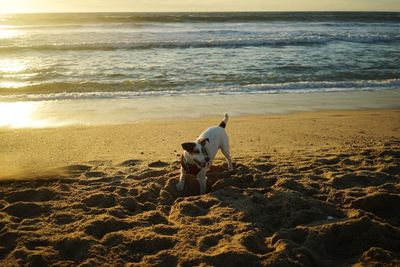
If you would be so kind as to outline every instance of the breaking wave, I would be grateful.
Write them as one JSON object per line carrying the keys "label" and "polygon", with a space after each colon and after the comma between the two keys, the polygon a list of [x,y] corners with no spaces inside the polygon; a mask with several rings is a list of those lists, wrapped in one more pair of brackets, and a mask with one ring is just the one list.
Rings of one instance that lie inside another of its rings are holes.
{"label": "breaking wave", "polygon": [[0,89],[0,101],[53,100],[107,98],[128,98],[152,96],[201,95],[226,94],[268,94],[291,93],[331,92],[345,91],[364,90],[400,89],[400,79],[390,79],[387,80],[349,81],[335,82],[330,81],[322,82],[294,82],[275,84],[256,84],[241,86],[233,86],[207,87],[192,89],[188,89],[184,88],[180,89],[161,90],[135,90],[124,83],[103,84],[97,83],[79,83],[81,84],[65,83],[45,84],[32,86],[28,86],[16,89],[10,90],[6,93]]}

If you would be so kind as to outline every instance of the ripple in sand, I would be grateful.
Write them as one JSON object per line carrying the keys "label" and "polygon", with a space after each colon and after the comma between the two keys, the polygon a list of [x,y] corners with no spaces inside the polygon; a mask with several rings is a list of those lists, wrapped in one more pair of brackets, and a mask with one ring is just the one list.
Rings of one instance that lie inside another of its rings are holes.
{"label": "ripple in sand", "polygon": [[31,189],[27,189],[29,190],[24,190],[13,192],[9,194],[5,197],[5,200],[10,203],[21,201],[28,202],[39,202],[48,201],[53,199],[58,196],[58,193],[49,189],[36,189],[38,190]]}
{"label": "ripple in sand", "polygon": [[89,172],[85,172],[85,176],[89,178],[95,178],[102,177],[106,175],[104,172],[98,171],[87,171]]}
{"label": "ripple in sand", "polygon": [[86,165],[71,165],[61,168],[61,171],[65,172],[68,175],[75,176],[79,176],[80,174],[90,170],[93,167]]}
{"label": "ripple in sand", "polygon": [[96,194],[92,195],[82,201],[87,205],[85,206],[91,207],[104,208],[108,208],[112,207],[116,205],[116,199],[114,195],[110,195],[99,193],[101,194]]}
{"label": "ripple in sand", "polygon": [[10,215],[21,218],[28,218],[40,216],[49,213],[51,210],[48,206],[44,205],[40,205],[35,203],[25,202],[18,202],[11,204],[2,210]]}
{"label": "ripple in sand", "polygon": [[119,164],[119,166],[130,167],[135,166],[140,163],[140,160],[132,159],[131,160],[127,160]]}
{"label": "ripple in sand", "polygon": [[115,232],[121,230],[125,230],[131,228],[132,226],[131,224],[121,220],[111,217],[100,217],[102,218],[97,218],[87,224],[84,229],[84,232],[89,235],[93,236],[98,239],[102,238],[102,237],[108,233]]}
{"label": "ripple in sand", "polygon": [[15,232],[4,232],[0,234],[0,259],[4,259],[8,254],[9,253],[16,247],[18,238],[20,236]]}
{"label": "ripple in sand", "polygon": [[[144,164],[141,169],[118,167],[104,171],[107,177],[87,179],[84,175],[68,180],[69,185],[61,180],[29,181],[10,183],[0,189],[0,253],[0,262],[13,263],[23,265],[66,265],[97,266],[102,265],[125,266],[193,266],[197,265],[222,266],[290,266],[294,264],[305,266],[326,266],[359,264],[370,265],[400,265],[397,253],[400,248],[398,176],[397,143],[383,148],[367,148],[349,153],[314,154],[300,161],[290,158],[274,162],[268,157],[257,160],[243,158],[230,173],[221,160],[209,171],[208,194],[199,196],[197,179],[189,178],[183,192],[177,192],[175,188],[179,175],[177,169],[180,163],[176,162],[165,168],[149,170]],[[43,191],[56,189],[60,192],[66,188],[67,192],[51,194]],[[29,214],[30,210],[42,208],[43,212]],[[50,207],[53,213],[50,217],[43,216]],[[137,179],[125,179],[129,175],[135,175]],[[120,176],[113,175],[120,170],[124,170]],[[81,172],[95,171],[91,168]]]}
{"label": "ripple in sand", "polygon": [[169,163],[164,162],[159,160],[159,161],[152,162],[149,164],[148,165],[149,167],[158,168],[169,166]]}
{"label": "ripple in sand", "polygon": [[75,261],[80,261],[87,257],[88,251],[90,249],[91,243],[93,243],[91,240],[77,237],[67,237],[61,240],[60,240],[55,243],[54,248],[58,250],[59,252],[60,258],[63,259]]}

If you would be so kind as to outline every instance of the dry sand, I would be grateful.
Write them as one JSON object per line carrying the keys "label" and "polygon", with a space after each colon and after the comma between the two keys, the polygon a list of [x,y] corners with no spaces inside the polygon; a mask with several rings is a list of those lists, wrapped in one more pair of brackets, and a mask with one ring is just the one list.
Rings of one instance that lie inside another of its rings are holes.
{"label": "dry sand", "polygon": [[[331,266],[345,265],[400,266],[400,110],[363,110],[359,111],[327,111],[274,116],[232,117],[227,126],[236,170],[228,172],[222,157],[218,157],[208,176],[208,194],[198,197],[198,183],[190,178],[183,193],[176,192],[175,187],[179,174],[178,156],[181,142],[193,139],[208,126],[219,123],[220,118],[146,122],[126,125],[106,126],[83,126],[48,129],[0,129],[0,168],[3,179],[0,183],[0,265],[59,266],[121,266],[126,264],[133,266]],[[12,175],[19,180],[8,180]],[[33,180],[33,176],[44,176]]]}

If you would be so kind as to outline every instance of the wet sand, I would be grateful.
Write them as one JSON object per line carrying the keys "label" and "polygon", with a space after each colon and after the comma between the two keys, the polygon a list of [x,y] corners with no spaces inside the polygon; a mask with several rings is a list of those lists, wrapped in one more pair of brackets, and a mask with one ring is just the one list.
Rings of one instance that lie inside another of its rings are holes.
{"label": "wet sand", "polygon": [[400,264],[400,149],[400,110],[378,110],[308,112],[285,115],[232,117],[227,126],[235,169],[228,172],[222,156],[218,157],[208,176],[208,194],[198,196],[198,184],[194,178],[188,180],[184,192],[177,192],[175,188],[179,175],[180,143],[193,139],[207,127],[219,123],[220,117],[185,120],[156,121],[112,126],[80,126],[45,129],[1,129],[0,134],[0,164],[3,178],[0,183],[0,262],[2,266],[26,265],[37,266],[55,265],[108,266],[334,266],[342,265],[393,266]]}
{"label": "wet sand", "polygon": [[76,125],[113,125],[128,124],[146,121],[184,119],[191,118],[197,120],[204,117],[219,116],[228,110],[231,117],[251,115],[268,115],[327,110],[391,109],[400,109],[400,89],[387,89],[385,90],[366,90],[322,92],[304,92],[248,94],[194,95],[160,96],[148,96],[128,98],[113,98],[65,99],[42,101],[38,99],[34,101],[21,101],[17,99],[0,103],[0,128],[4,127],[21,128],[45,128]]}

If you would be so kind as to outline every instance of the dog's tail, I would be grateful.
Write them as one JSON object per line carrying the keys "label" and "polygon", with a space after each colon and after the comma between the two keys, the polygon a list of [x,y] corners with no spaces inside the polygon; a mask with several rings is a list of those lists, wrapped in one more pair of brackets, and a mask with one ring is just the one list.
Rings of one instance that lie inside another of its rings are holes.
{"label": "dog's tail", "polygon": [[219,127],[225,128],[227,123],[229,119],[228,113],[225,113],[224,115],[224,119],[219,125]]}

